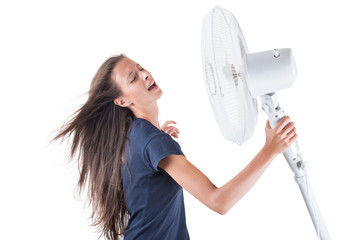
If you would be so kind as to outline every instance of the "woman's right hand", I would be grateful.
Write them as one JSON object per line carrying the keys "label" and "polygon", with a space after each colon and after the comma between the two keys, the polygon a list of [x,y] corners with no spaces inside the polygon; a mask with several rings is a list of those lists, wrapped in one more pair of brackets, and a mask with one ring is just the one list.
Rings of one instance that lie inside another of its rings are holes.
{"label": "woman's right hand", "polygon": [[266,142],[264,146],[264,147],[269,153],[274,155],[275,156],[287,150],[287,149],[297,138],[296,129],[293,122],[290,122],[290,118],[287,116],[280,120],[280,121],[274,129],[272,129],[270,125],[268,119],[267,121],[265,129],[266,137]]}

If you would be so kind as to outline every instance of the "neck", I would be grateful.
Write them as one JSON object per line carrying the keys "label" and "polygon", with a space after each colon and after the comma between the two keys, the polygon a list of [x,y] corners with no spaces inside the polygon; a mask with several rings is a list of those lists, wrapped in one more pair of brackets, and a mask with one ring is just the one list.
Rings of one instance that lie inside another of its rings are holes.
{"label": "neck", "polygon": [[160,129],[160,125],[158,119],[158,111],[159,113],[158,107],[156,102],[151,105],[146,107],[147,108],[141,108],[131,109],[134,114],[136,118],[142,118],[148,121],[153,124],[153,125],[159,129]]}

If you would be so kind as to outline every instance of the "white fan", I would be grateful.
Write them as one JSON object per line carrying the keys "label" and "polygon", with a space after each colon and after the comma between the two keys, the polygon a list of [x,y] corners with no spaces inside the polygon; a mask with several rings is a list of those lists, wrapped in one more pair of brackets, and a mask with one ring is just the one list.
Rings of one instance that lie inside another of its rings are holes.
{"label": "white fan", "polygon": [[[250,54],[240,28],[236,19],[231,12],[217,6],[205,16],[202,28],[202,49],[203,73],[208,96],[211,103],[216,120],[222,133],[225,138],[240,145],[253,136],[257,120],[257,95],[262,99],[262,108],[266,113],[272,128],[274,128],[285,115],[277,101],[275,91],[291,87],[296,78],[297,72],[294,58],[291,49],[287,48],[254,53]],[[296,140],[283,154],[295,175],[295,180],[298,184],[310,215],[319,239],[324,240],[329,240],[330,237],[310,187],[306,172],[306,165],[303,160]]]}

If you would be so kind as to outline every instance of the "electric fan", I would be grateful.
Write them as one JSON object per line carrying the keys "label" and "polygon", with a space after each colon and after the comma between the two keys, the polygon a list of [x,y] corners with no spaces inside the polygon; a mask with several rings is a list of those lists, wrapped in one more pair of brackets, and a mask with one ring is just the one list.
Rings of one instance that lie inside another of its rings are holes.
{"label": "electric fan", "polygon": [[[221,132],[226,139],[240,145],[253,136],[257,120],[257,96],[261,96],[262,108],[266,113],[272,128],[274,128],[285,115],[283,110],[277,102],[276,91],[291,87],[296,78],[297,72],[294,58],[291,49],[287,48],[254,53],[249,53],[246,43],[237,20],[231,12],[216,6],[205,16],[202,27],[202,57],[203,73],[208,96],[217,122]],[[329,240],[330,237],[309,184],[306,169],[306,165],[303,160],[296,140],[283,154],[292,170],[295,174],[294,178],[300,189],[319,239],[324,240]]]}

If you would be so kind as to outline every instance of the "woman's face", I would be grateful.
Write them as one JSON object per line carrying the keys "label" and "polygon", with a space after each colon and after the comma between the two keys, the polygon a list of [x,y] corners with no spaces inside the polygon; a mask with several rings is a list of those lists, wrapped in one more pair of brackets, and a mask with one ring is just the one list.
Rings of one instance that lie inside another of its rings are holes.
{"label": "woman's face", "polygon": [[160,98],[162,94],[162,90],[157,85],[154,80],[151,74],[139,64],[128,58],[124,58],[115,65],[113,72],[113,78],[116,84],[120,89],[123,95],[114,100],[115,104],[124,107],[137,108],[135,107],[145,108],[151,104],[155,102]]}

